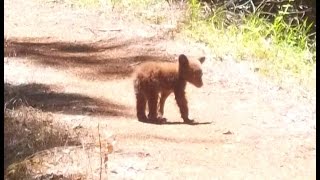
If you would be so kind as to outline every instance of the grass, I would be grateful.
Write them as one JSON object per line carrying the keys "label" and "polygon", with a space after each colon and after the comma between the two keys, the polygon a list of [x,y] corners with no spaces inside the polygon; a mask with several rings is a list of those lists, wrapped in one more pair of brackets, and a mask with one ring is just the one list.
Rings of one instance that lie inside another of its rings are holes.
{"label": "grass", "polygon": [[[45,113],[28,105],[29,100],[21,89],[5,84],[4,94],[5,98],[4,103],[5,107],[4,112],[4,165],[5,179],[34,179],[36,175],[46,179],[56,178],[60,177],[70,179],[85,179],[90,176],[96,176],[99,172],[93,172],[88,170],[88,166],[94,170],[102,167],[99,163],[101,158],[101,154],[106,152],[111,153],[112,146],[110,146],[104,137],[100,140],[100,131],[97,136],[95,130],[92,135],[82,129],[72,131],[64,125],[54,122],[51,113]],[[64,169],[63,174],[57,174],[54,169]],[[96,150],[100,148],[100,153]],[[67,166],[68,171],[64,171]],[[96,141],[99,136],[99,142]],[[81,166],[82,163],[85,167]]]}
{"label": "grass", "polygon": [[[4,129],[4,151],[5,179],[33,179],[37,178],[52,179],[58,178],[69,179],[87,179],[90,177],[99,177],[100,168],[105,170],[103,165],[99,161],[107,154],[112,152],[112,146],[106,143],[105,139],[100,140],[103,146],[99,148],[99,143],[97,142],[97,136],[92,136],[87,134],[88,137],[81,135],[81,139],[71,131],[66,128],[58,127],[52,124],[52,120],[49,115],[30,107],[22,106],[20,108],[12,110],[8,109],[5,110]],[[86,133],[82,131],[78,133]],[[85,144],[83,141],[87,141]],[[95,135],[95,130],[93,135]]]}
{"label": "grass", "polygon": [[32,108],[26,107],[22,107],[14,110],[7,109],[5,110],[4,127],[4,149],[5,157],[4,161],[5,169],[7,169],[7,175],[13,179],[26,176],[28,175],[27,169],[24,165],[24,160],[33,154],[43,150],[52,148],[58,146],[64,146],[73,144],[77,144],[77,142],[70,139],[70,134],[63,130],[52,127],[50,116],[44,114],[39,111]]}
{"label": "grass", "polygon": [[301,86],[315,88],[315,59],[316,55],[315,46],[316,41],[309,38],[311,25],[307,25],[305,21],[295,26],[290,26],[284,21],[285,11],[279,13],[276,17],[274,22],[270,22],[260,17],[259,12],[239,18],[241,23],[234,21],[228,24],[228,12],[220,8],[215,9],[210,15],[206,17],[202,16],[202,8],[197,0],[189,0],[188,23],[184,30],[185,35],[199,41],[206,43],[213,51],[218,56],[223,56],[227,54],[231,55],[238,60],[250,60],[254,62],[261,74],[268,76],[281,83],[289,79],[294,78]]}
{"label": "grass", "polygon": [[17,88],[6,83],[4,90],[4,109],[4,142],[5,146],[4,150],[6,155],[5,158],[5,167],[6,167],[14,162],[18,162],[38,151],[57,146],[60,146],[77,143],[74,141],[70,141],[70,134],[63,130],[53,127],[52,122],[52,117],[48,114],[43,113],[38,110],[28,106],[28,100],[24,92]]}

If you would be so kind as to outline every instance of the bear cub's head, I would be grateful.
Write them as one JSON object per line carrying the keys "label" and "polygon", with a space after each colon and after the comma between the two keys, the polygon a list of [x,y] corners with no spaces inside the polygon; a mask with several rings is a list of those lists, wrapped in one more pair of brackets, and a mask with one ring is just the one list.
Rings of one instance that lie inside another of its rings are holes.
{"label": "bear cub's head", "polygon": [[189,60],[184,54],[180,54],[178,59],[179,61],[179,77],[194,85],[199,88],[203,86],[202,75],[203,74],[202,71],[201,64],[205,61],[205,57],[200,57],[199,59],[193,60]]}

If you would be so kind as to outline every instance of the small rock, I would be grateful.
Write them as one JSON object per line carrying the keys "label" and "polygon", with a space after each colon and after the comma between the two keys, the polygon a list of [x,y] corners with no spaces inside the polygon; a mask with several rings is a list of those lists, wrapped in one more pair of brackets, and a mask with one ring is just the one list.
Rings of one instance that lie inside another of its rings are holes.
{"label": "small rock", "polygon": [[73,127],[74,130],[83,128],[83,126],[79,125]]}
{"label": "small rock", "polygon": [[118,174],[117,171],[113,170],[112,169],[111,173]]}
{"label": "small rock", "polygon": [[230,131],[228,131],[226,132],[222,133],[226,135],[234,134]]}

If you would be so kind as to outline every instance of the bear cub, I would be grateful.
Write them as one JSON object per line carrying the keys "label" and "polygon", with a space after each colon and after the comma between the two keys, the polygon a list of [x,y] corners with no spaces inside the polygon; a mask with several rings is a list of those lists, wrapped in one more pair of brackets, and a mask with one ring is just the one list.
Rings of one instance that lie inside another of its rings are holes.
{"label": "bear cub", "polygon": [[[160,62],[150,62],[144,63],[137,67],[134,73],[134,88],[136,99],[136,111],[138,120],[144,122],[164,123],[167,119],[163,117],[164,111],[164,105],[167,98],[173,91],[176,101],[181,113],[181,117],[185,123],[192,123],[195,121],[188,118],[189,113],[185,90],[187,82],[188,82],[199,88],[203,86],[201,65],[205,60],[205,56],[195,60],[188,59],[183,53],[178,58],[178,63]],[[148,104],[149,113],[147,118],[146,114],[146,104]]]}

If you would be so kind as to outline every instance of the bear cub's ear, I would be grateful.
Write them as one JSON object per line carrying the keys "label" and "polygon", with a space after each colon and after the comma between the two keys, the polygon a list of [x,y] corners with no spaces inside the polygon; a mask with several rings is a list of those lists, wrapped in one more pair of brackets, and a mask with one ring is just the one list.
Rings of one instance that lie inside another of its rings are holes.
{"label": "bear cub's ear", "polygon": [[188,58],[183,54],[179,55],[179,59],[178,57],[179,63],[181,65],[187,65],[188,63]]}
{"label": "bear cub's ear", "polygon": [[205,57],[200,57],[199,60],[201,64],[205,61]]}

